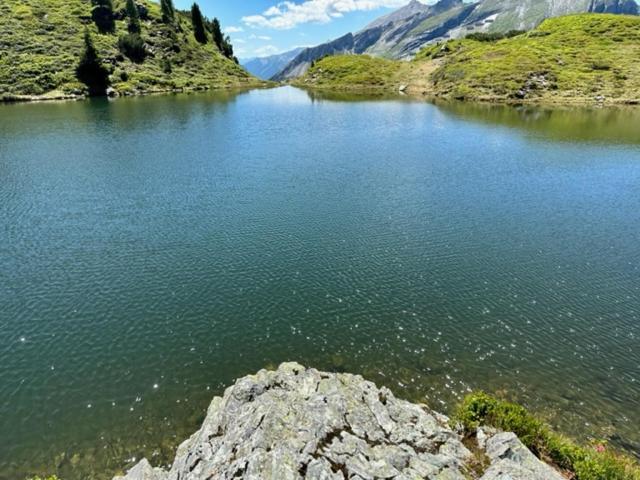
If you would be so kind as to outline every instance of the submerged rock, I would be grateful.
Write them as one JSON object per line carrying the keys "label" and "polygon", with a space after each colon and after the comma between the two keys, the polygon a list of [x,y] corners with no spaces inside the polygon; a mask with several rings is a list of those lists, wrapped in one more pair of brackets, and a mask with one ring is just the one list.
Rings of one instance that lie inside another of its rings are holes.
{"label": "submerged rock", "polygon": [[[179,447],[173,465],[169,471],[153,468],[145,458],[119,480],[223,480],[235,478],[285,480],[306,479],[331,480],[354,479],[362,480],[385,479],[407,480],[414,479],[461,480],[474,477],[468,466],[474,455],[463,445],[461,436],[449,427],[447,418],[422,406],[398,399],[386,388],[379,388],[357,375],[328,373],[306,368],[296,363],[284,363],[275,371],[262,370],[256,374],[240,379],[221,396],[213,399],[201,429]],[[554,470],[538,460],[511,434],[496,434],[485,440],[487,456],[493,461],[483,479],[553,479]]]}

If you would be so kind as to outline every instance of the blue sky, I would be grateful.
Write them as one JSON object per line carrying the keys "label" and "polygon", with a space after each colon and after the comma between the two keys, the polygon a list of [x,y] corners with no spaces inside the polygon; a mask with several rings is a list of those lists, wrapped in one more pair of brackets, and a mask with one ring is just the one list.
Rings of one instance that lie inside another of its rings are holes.
{"label": "blue sky", "polygon": [[[316,45],[340,36],[348,32],[358,30],[374,19],[409,2],[409,0],[292,0],[288,1],[274,0],[197,0],[204,14],[209,17],[218,17],[232,39],[237,57],[244,58],[269,55],[283,52],[299,46],[307,46]],[[182,9],[189,9],[194,0],[174,0],[176,6]]]}

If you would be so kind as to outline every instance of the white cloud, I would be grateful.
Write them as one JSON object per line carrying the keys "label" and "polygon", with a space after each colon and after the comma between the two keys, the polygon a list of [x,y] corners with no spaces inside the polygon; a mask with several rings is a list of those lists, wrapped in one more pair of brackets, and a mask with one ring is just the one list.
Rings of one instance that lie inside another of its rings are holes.
{"label": "white cloud", "polygon": [[261,57],[273,55],[280,53],[281,53],[281,50],[276,47],[272,45],[265,45],[254,50],[254,53],[256,57]]}
{"label": "white cloud", "polygon": [[260,15],[243,16],[242,20],[247,26],[269,28],[284,30],[293,28],[300,24],[309,23],[329,23],[332,19],[341,17],[346,13],[357,11],[373,10],[381,7],[396,8],[407,4],[409,0],[306,0],[301,3],[296,3],[287,0],[271,7]]}
{"label": "white cloud", "polygon": [[249,37],[249,39],[256,40],[271,41],[272,39],[271,37],[263,35],[259,35],[251,34]]}
{"label": "white cloud", "polygon": [[237,26],[230,26],[223,29],[225,33],[229,34],[234,33],[242,32],[245,30],[241,27]]}

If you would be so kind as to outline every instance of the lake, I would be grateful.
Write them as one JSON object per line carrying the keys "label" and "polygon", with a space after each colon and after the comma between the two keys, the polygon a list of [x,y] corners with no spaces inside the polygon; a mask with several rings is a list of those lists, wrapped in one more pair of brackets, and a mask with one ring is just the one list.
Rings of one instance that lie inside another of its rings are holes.
{"label": "lake", "polygon": [[468,391],[481,388],[524,403],[561,431],[579,439],[601,438],[640,456],[640,182],[640,110],[556,110],[429,103],[409,100],[311,94],[290,87],[270,90],[0,106],[0,480],[57,471],[65,480],[110,477],[144,455],[159,465],[172,460],[175,447],[197,429],[210,400],[236,378],[290,360],[327,370],[357,372],[405,397],[447,412]]}

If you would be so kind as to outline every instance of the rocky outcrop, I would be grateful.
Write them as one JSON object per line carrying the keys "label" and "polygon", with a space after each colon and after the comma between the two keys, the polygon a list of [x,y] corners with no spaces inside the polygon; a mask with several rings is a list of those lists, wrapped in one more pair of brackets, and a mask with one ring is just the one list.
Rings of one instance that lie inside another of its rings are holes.
{"label": "rocky outcrop", "polygon": [[477,462],[460,435],[450,428],[447,418],[423,406],[397,399],[387,388],[379,388],[359,376],[321,372],[293,363],[284,363],[275,371],[262,370],[255,375],[244,377],[212,401],[202,427],[179,447],[173,465],[169,471],[152,467],[145,458],[119,480],[224,480],[238,478],[254,480],[283,480],[306,479],[329,480],[418,479],[461,480],[480,477],[484,480],[558,480],[563,478],[528,451],[513,434],[482,432],[482,448],[492,463],[484,475],[469,467]]}

